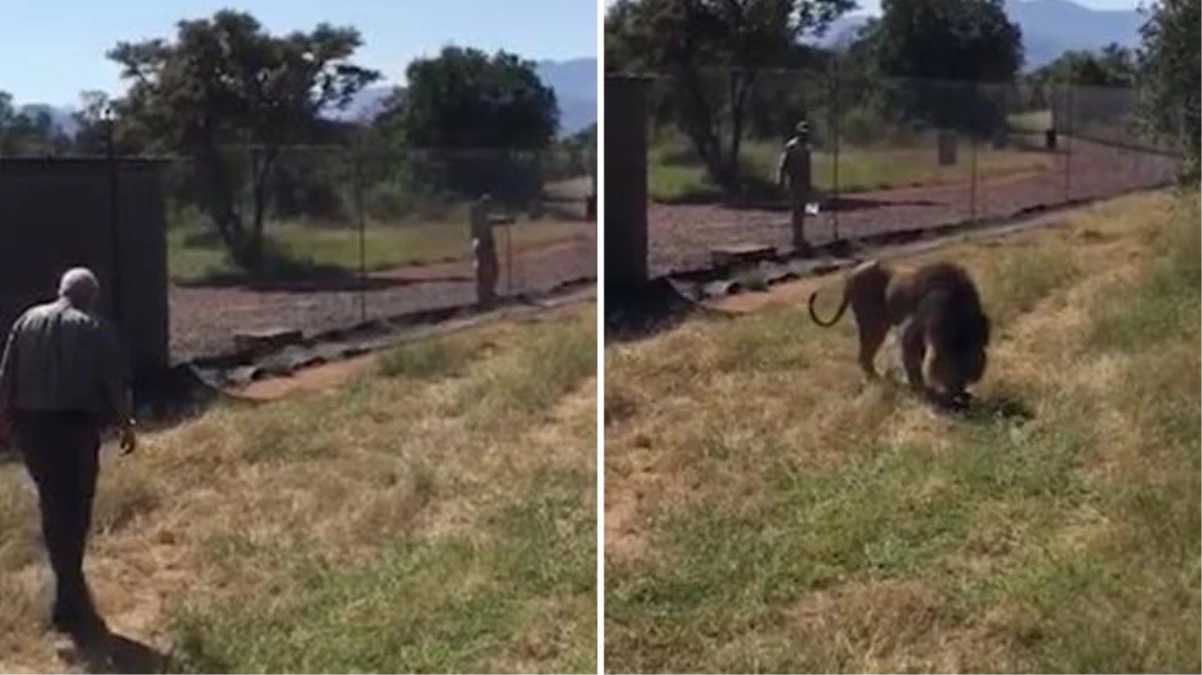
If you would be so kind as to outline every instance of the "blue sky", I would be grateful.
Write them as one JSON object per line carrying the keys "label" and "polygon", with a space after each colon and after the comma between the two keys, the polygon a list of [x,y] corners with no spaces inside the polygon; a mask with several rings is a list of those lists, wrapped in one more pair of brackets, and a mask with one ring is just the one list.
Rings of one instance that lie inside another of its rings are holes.
{"label": "blue sky", "polygon": [[[1093,9],[1106,10],[1126,10],[1135,9],[1138,4],[1138,0],[1072,0],[1076,3]],[[879,0],[859,0],[860,9],[856,11],[861,12],[875,13],[879,12],[880,3]],[[604,0],[607,6],[612,4],[617,0]]]}
{"label": "blue sky", "polygon": [[0,90],[11,92],[17,103],[76,104],[80,90],[97,89],[119,94],[124,88],[116,68],[103,54],[119,41],[172,36],[178,19],[208,16],[224,6],[253,13],[272,33],[311,28],[321,21],[358,27],[365,42],[356,60],[362,65],[381,70],[390,82],[401,81],[407,63],[416,56],[434,53],[449,42],[488,50],[506,49],[535,60],[597,56],[597,0],[209,0],[0,0]]}
{"label": "blue sky", "polygon": [[[1138,0],[1071,0],[1075,3],[1092,9],[1101,10],[1130,10],[1135,9],[1138,5]],[[860,0],[861,11],[877,13],[879,10],[880,4],[878,0]]]}

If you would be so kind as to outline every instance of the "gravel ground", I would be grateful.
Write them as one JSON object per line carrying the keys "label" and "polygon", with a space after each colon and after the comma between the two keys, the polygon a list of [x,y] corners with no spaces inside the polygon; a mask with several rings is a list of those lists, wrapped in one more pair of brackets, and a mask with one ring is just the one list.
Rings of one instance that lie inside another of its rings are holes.
{"label": "gravel ground", "polygon": [[[258,289],[243,287],[188,287],[172,285],[169,292],[172,361],[178,362],[201,356],[210,356],[231,350],[235,332],[281,327],[302,329],[308,334],[352,325],[364,319],[383,318],[417,311],[469,305],[476,301],[471,263],[461,262],[397,269],[370,275],[368,291],[290,288]],[[596,231],[591,223],[579,225],[572,240],[514,255],[511,272],[506,266],[503,240],[499,242],[502,270],[497,290],[504,295],[543,291],[578,278],[596,278]]]}
{"label": "gravel ground", "polygon": [[[807,237],[813,245],[832,241],[836,219],[841,237],[847,238],[962,222],[974,217],[1009,217],[1034,206],[1059,204],[1069,200],[1104,197],[1167,183],[1174,178],[1180,162],[1171,158],[1073,139],[1067,165],[1063,155],[1052,170],[1001,178],[977,184],[975,199],[968,184],[860,193],[843,196],[844,204],[836,211],[827,211],[807,219]],[[791,248],[788,211],[784,209],[751,209],[720,205],[673,205],[651,204],[649,210],[649,264],[652,276],[708,268],[713,247],[741,243],[768,244],[783,250]]]}

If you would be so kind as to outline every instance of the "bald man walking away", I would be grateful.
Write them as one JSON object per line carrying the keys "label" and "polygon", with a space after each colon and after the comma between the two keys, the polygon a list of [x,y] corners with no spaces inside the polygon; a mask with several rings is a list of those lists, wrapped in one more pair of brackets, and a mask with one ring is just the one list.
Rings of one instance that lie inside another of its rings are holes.
{"label": "bald man walking away", "polygon": [[97,478],[101,431],[113,424],[121,429],[120,447],[128,454],[136,448],[127,371],[113,328],[93,314],[100,285],[90,270],[75,267],[62,276],[57,301],[32,307],[19,317],[11,329],[0,365],[0,420],[8,421],[38,493],[43,536],[55,577],[55,597],[51,621],[54,628],[77,638],[101,637],[108,632],[92,602],[82,567]]}

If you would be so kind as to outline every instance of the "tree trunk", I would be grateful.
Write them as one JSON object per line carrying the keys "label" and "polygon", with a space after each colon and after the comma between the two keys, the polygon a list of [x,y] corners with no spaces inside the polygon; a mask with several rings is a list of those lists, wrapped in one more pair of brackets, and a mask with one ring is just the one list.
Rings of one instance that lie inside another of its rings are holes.
{"label": "tree trunk", "polygon": [[748,83],[740,87],[742,75],[738,70],[731,72],[729,84],[731,103],[731,121],[729,149],[726,167],[730,187],[736,195],[742,193],[742,187],[740,177],[740,161],[741,145],[744,123],[744,113],[746,105],[746,93],[750,86],[750,79],[753,75],[747,74]]}
{"label": "tree trunk", "polygon": [[230,257],[240,266],[244,263],[241,254],[245,238],[244,226],[233,207],[233,198],[229,184],[216,149],[211,146],[205,146],[196,156],[197,168],[204,193],[205,209],[213,220]]}
{"label": "tree trunk", "polygon": [[709,176],[717,183],[725,187],[724,174],[720,141],[714,129],[713,118],[695,72],[687,69],[682,69],[678,74],[685,87],[685,93],[691,104],[685,109],[688,116],[686,132],[690,139]]}
{"label": "tree trunk", "polygon": [[272,148],[267,148],[261,160],[256,150],[252,158],[252,189],[253,213],[250,232],[245,247],[245,255],[248,264],[253,271],[260,271],[263,262],[264,244],[265,215],[267,203],[267,183],[278,152]]}

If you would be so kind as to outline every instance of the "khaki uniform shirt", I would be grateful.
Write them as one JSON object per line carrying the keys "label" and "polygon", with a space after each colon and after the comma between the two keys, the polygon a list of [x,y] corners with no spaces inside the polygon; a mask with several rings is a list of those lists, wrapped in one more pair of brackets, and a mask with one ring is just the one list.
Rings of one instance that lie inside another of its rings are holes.
{"label": "khaki uniform shirt", "polygon": [[777,174],[784,178],[790,191],[795,192],[801,191],[808,192],[811,188],[811,150],[808,144],[795,137],[788,141],[780,158]]}

